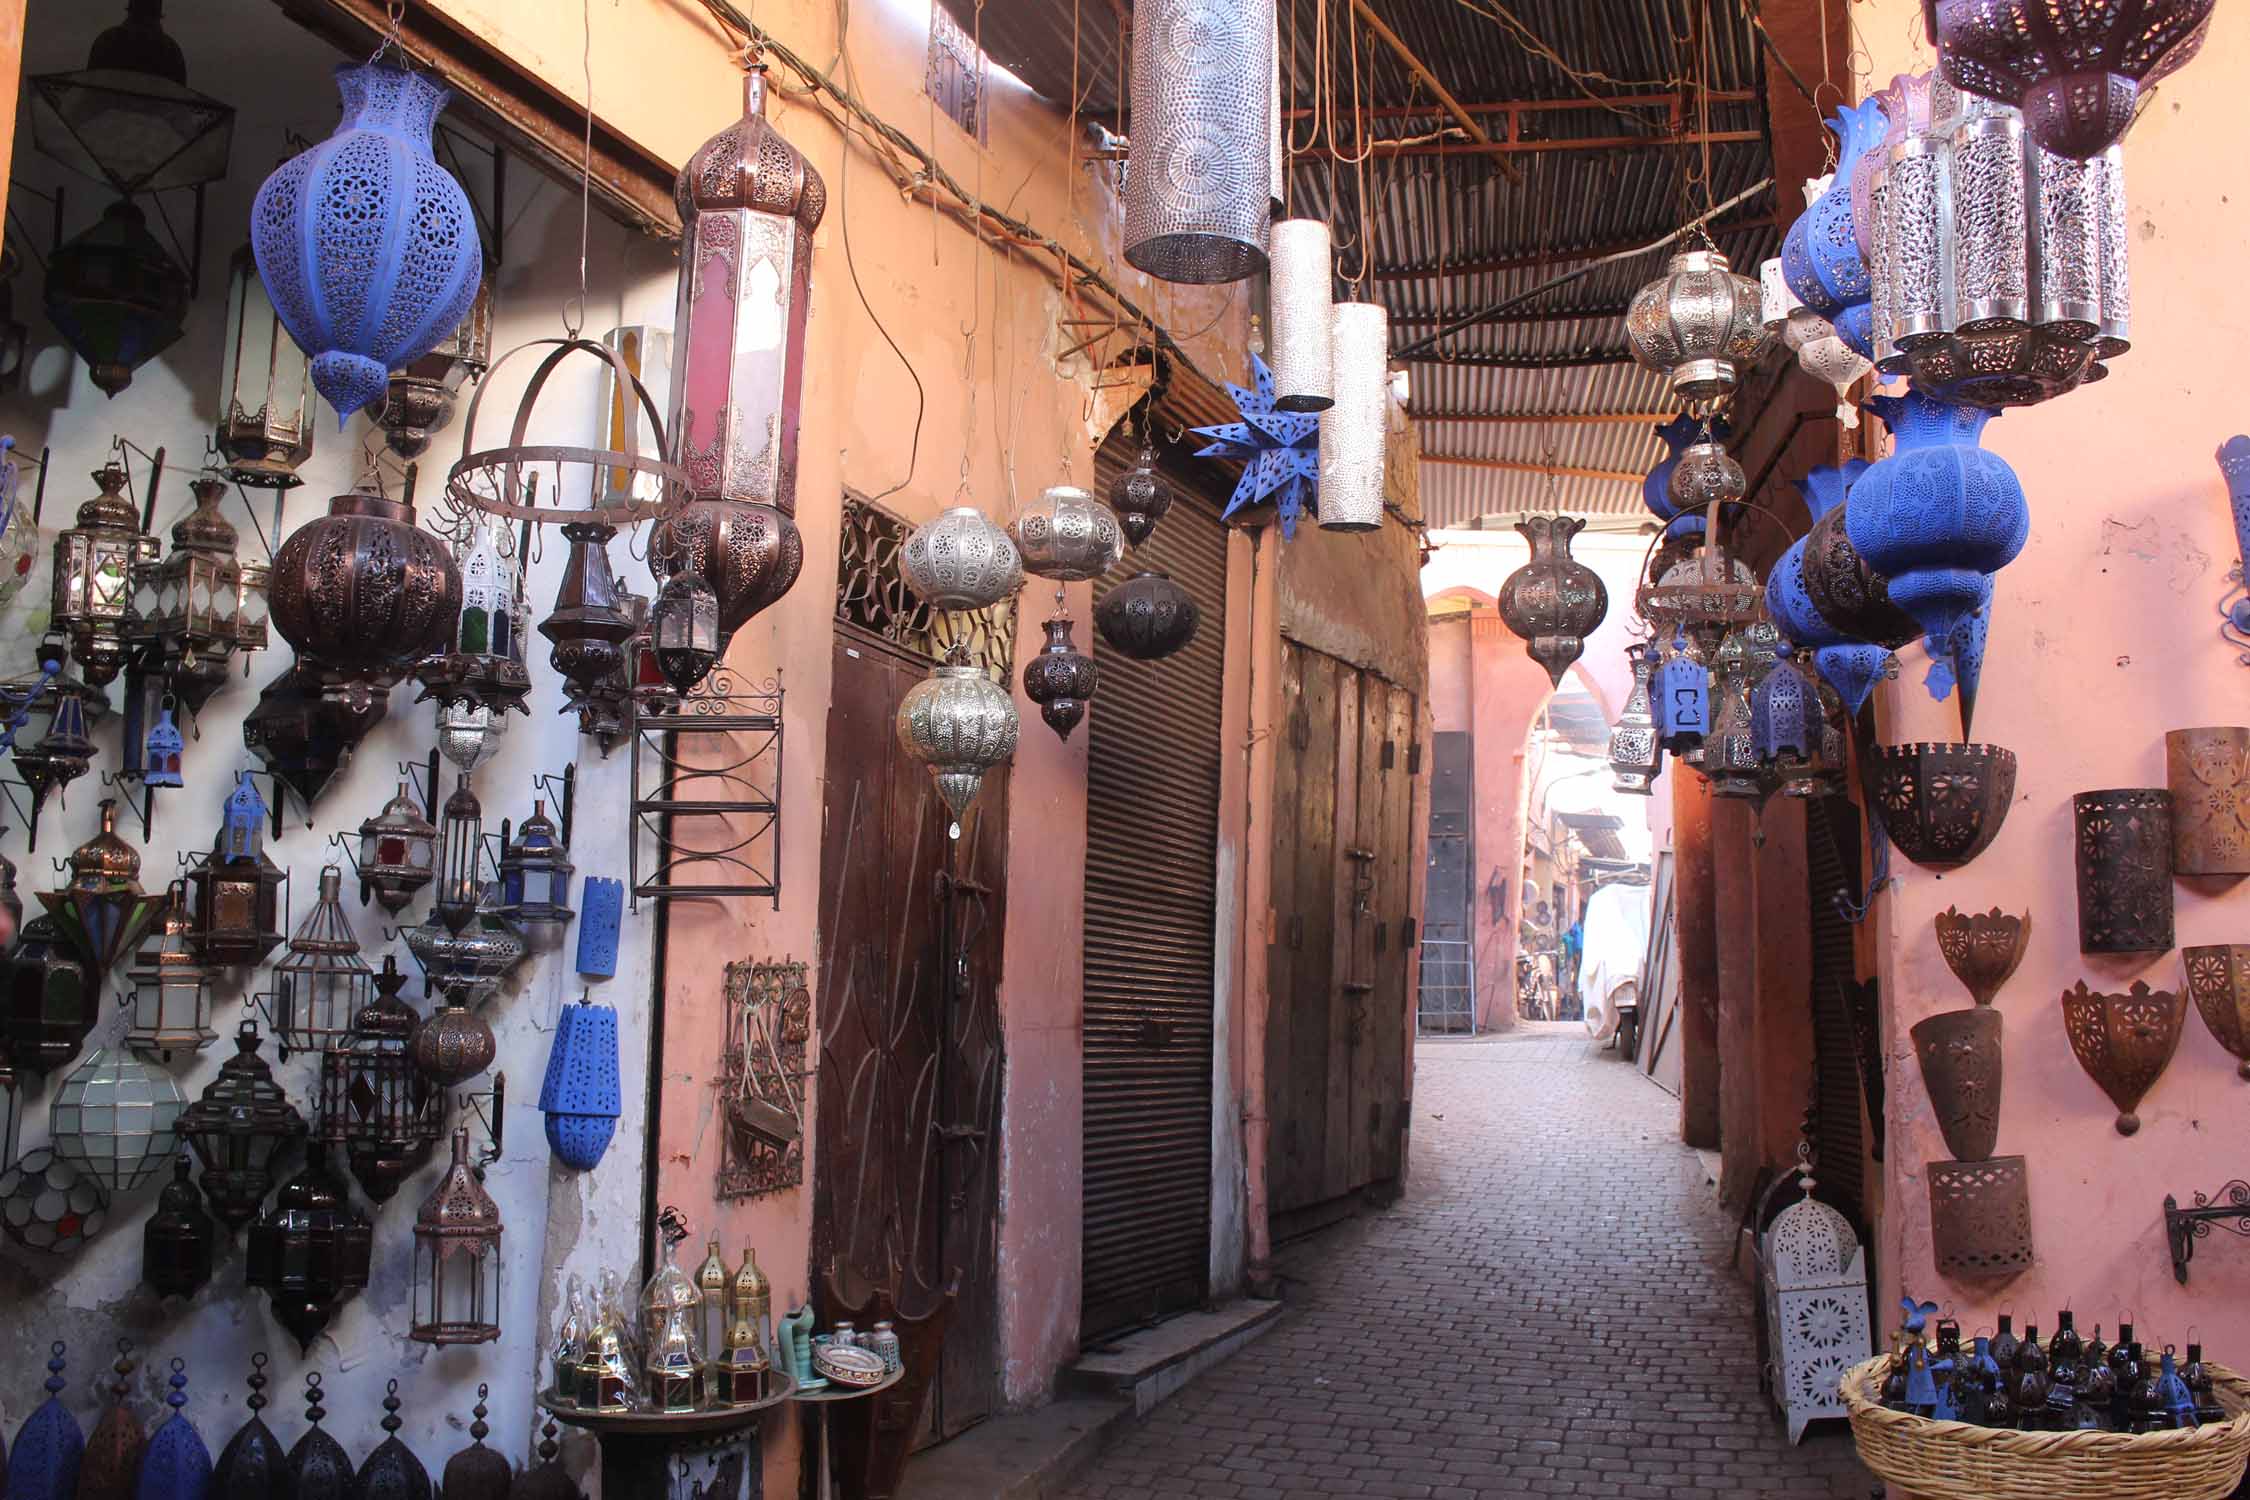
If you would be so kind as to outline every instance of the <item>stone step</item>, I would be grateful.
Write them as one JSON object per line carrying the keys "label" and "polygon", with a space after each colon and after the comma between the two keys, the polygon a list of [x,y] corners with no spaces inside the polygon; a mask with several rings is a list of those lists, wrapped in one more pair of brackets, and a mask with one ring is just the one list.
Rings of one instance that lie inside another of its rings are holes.
{"label": "stone step", "polygon": [[1187,1313],[1130,1333],[1085,1354],[1063,1375],[1066,1390],[1129,1398],[1137,1415],[1144,1415],[1204,1371],[1225,1360],[1271,1329],[1284,1308],[1279,1300],[1240,1298],[1208,1311]]}
{"label": "stone step", "polygon": [[1036,1410],[987,1420],[946,1443],[911,1457],[906,1467],[900,1492],[917,1500],[1052,1500],[1066,1491],[1135,1417],[1132,1401],[1118,1395],[1064,1397]]}

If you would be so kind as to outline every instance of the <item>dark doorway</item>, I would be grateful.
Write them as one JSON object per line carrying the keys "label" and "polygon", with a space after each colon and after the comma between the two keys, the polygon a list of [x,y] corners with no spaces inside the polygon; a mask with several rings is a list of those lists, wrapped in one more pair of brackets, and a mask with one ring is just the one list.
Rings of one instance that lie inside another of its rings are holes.
{"label": "dark doorway", "polygon": [[1418,1030],[1425,1035],[1464,1035],[1474,1033],[1475,997],[1470,877],[1474,864],[1473,737],[1468,731],[1444,731],[1433,734],[1429,826],[1417,1018]]}

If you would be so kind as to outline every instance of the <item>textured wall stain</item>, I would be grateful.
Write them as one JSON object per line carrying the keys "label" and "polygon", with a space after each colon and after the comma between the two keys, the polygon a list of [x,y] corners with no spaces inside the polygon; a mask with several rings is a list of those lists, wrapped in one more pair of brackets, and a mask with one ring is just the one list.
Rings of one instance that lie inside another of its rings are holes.
{"label": "textured wall stain", "polygon": [[2211,555],[2185,531],[2166,528],[2152,516],[2129,522],[2113,517],[2104,518],[2098,556],[2127,558],[2164,567],[2166,584],[2175,594],[2184,594],[2197,585],[2212,568]]}

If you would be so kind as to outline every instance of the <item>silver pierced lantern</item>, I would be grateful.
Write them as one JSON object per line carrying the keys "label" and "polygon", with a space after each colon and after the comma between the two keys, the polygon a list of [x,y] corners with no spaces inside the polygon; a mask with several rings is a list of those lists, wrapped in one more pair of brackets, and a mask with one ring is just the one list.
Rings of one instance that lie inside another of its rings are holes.
{"label": "silver pierced lantern", "polygon": [[1316,506],[1319,523],[1324,530],[1362,533],[1380,528],[1383,516],[1389,400],[1387,311],[1379,304],[1348,302],[1334,306],[1332,331],[1334,404],[1320,415],[1319,453],[1320,475]]}
{"label": "silver pierced lantern", "polygon": [[222,357],[217,442],[229,479],[250,487],[288,489],[302,483],[296,471],[312,455],[316,414],[309,359],[280,321],[258,273],[252,248],[246,243],[231,260],[225,341]]}
{"label": "silver pierced lantern", "polygon": [[1570,556],[1570,541],[1587,523],[1580,517],[1532,515],[1515,525],[1531,547],[1532,559],[1502,582],[1497,604],[1504,623],[1526,642],[1527,653],[1546,670],[1557,688],[1565,671],[1583,654],[1585,642],[1606,616],[1607,590],[1595,571]]}
{"label": "silver pierced lantern", "polygon": [[1123,186],[1125,259],[1135,268],[1163,280],[1192,285],[1238,281],[1267,268],[1266,231],[1272,193],[1271,120],[1275,35],[1275,0],[1146,0],[1134,10],[1131,81],[1131,149]]}
{"label": "silver pierced lantern", "polygon": [[1665,277],[1644,286],[1632,300],[1625,327],[1635,355],[1642,364],[1666,375],[1676,397],[1689,402],[1715,401],[1736,390],[1742,369],[1756,362],[1767,346],[1759,287],[1748,278],[1732,273],[1727,258],[1713,249],[1693,249],[1671,257]]}
{"label": "silver pierced lantern", "polygon": [[475,917],[458,932],[451,931],[434,915],[405,933],[407,948],[422,968],[427,989],[446,994],[455,1004],[482,1005],[494,997],[501,981],[525,959],[529,947],[523,932],[492,902],[497,890],[489,890]]}
{"label": "silver pierced lantern", "polygon": [[1288,219],[1270,229],[1270,300],[1273,335],[1269,352],[1278,410],[1303,412],[1323,411],[1333,404],[1333,241],[1326,221],[1315,219]]}
{"label": "silver pierced lantern", "polygon": [[1662,753],[1657,741],[1651,686],[1656,663],[1654,650],[1648,643],[1636,643],[1627,648],[1633,671],[1633,685],[1608,742],[1608,761],[1613,773],[1613,790],[1643,796],[1653,795],[1654,782],[1661,769]]}
{"label": "silver pierced lantern", "polygon": [[168,1167],[179,1146],[179,1122],[188,1102],[172,1076],[117,1048],[97,1050],[60,1083],[50,1110],[51,1147],[58,1160],[100,1181],[111,1197],[143,1187]]}
{"label": "silver pierced lantern", "polygon": [[934,668],[931,675],[908,692],[896,713],[896,731],[901,747],[928,767],[940,795],[956,820],[965,815],[987,771],[1010,760],[1019,736],[1019,718],[1013,699],[980,668],[963,664],[947,664]]}
{"label": "silver pierced lantern", "polygon": [[1023,571],[1057,582],[1090,580],[1106,574],[1121,559],[1126,544],[1123,529],[1117,514],[1087,491],[1070,485],[1053,485],[1009,523],[1007,534],[1020,555]]}
{"label": "silver pierced lantern", "polygon": [[901,564],[908,583],[917,596],[934,608],[948,611],[981,609],[1014,592],[1021,584],[1024,568],[1014,540],[975,507],[957,505],[914,528],[901,551]]}
{"label": "silver pierced lantern", "polygon": [[1677,513],[1703,514],[1712,503],[1731,503],[1741,500],[1747,492],[1747,477],[1741,465],[1718,443],[1707,439],[1691,445],[1681,452],[1668,482],[1667,495]]}

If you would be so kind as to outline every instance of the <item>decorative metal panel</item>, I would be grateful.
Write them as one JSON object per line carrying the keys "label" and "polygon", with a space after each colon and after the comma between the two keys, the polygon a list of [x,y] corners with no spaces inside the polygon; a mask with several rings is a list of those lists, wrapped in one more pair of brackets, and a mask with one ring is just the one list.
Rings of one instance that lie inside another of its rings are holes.
{"label": "decorative metal panel", "polygon": [[802,1184],[804,1172],[804,1118],[811,1003],[805,962],[732,962],[726,967],[720,1098],[727,1117],[722,1143],[717,1192],[721,1199],[756,1197]]}
{"label": "decorative metal panel", "polygon": [[1935,1161],[1927,1163],[1934,1256],[1940,1275],[1961,1280],[2003,1280],[2030,1269],[2034,1262],[2026,1160],[2023,1156],[2007,1156],[1974,1163]]}
{"label": "decorative metal panel", "polygon": [[848,493],[844,496],[835,618],[942,664],[957,644],[998,683],[1008,683],[1013,661],[1016,627],[1016,600],[1011,596],[979,610],[946,612],[932,609],[906,582],[902,555],[911,528],[898,519]]}

